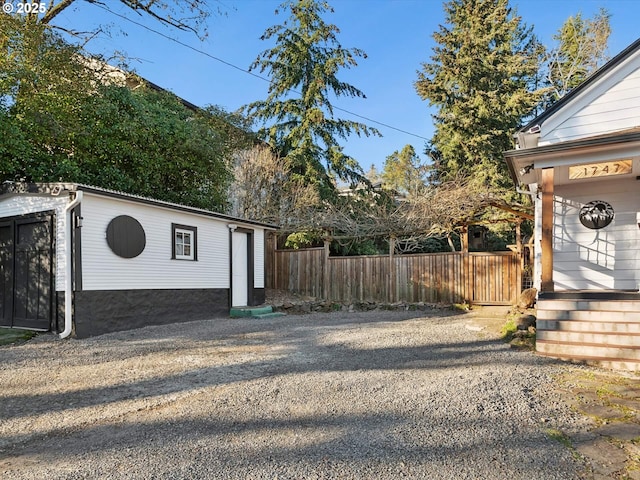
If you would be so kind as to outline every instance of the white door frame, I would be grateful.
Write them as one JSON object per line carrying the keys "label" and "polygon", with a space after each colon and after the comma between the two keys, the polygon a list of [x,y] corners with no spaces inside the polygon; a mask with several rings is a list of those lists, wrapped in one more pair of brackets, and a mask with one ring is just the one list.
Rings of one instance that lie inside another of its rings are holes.
{"label": "white door frame", "polygon": [[234,225],[229,225],[230,235],[230,307],[239,307],[248,306],[252,304],[254,276],[253,273],[253,249],[253,240],[254,236],[252,230],[238,227]]}

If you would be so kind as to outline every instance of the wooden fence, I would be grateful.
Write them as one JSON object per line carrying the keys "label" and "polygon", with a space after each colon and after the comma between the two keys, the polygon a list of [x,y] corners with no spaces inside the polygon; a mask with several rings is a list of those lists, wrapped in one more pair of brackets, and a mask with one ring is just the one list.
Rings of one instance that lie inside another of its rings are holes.
{"label": "wooden fence", "polygon": [[468,302],[472,304],[491,305],[508,305],[516,302],[521,290],[521,276],[520,259],[515,252],[465,253],[457,252],[445,253],[400,255],[384,255],[341,257],[330,257],[328,247],[293,250],[281,250],[267,249],[267,259],[266,286],[341,303],[369,302],[450,303]]}

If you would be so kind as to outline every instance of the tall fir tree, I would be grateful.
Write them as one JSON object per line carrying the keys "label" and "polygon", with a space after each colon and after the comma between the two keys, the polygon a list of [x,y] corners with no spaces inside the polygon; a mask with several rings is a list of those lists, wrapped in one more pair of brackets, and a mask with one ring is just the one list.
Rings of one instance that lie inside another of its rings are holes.
{"label": "tall fir tree", "polygon": [[512,135],[523,119],[540,100],[542,91],[531,91],[531,85],[535,81],[542,47],[530,29],[525,26],[506,0],[452,0],[444,4],[446,21],[433,36],[437,44],[430,63],[423,63],[415,85],[418,95],[437,109],[434,119],[435,133],[426,150],[434,162],[438,180],[446,180],[462,173],[473,176],[480,184],[488,187],[511,188],[512,184],[501,152],[513,147]]}
{"label": "tall fir tree", "polygon": [[290,17],[284,24],[271,27],[261,36],[263,40],[275,39],[275,46],[261,53],[250,68],[269,73],[271,81],[266,100],[252,103],[246,107],[247,114],[260,125],[259,135],[274,147],[280,156],[286,159],[293,175],[317,186],[320,193],[325,198],[335,191],[333,177],[356,184],[365,180],[360,166],[356,160],[344,153],[338,141],[347,139],[349,135],[380,135],[377,130],[355,121],[335,118],[331,98],[343,96],[365,98],[364,93],[348,83],[341,81],[337,76],[340,69],[356,67],[358,57],[366,58],[365,52],[356,48],[346,49],[340,44],[337,37],[339,30],[336,26],[325,22],[321,15],[333,11],[328,2],[315,0],[294,0],[282,4],[280,8],[290,11]]}

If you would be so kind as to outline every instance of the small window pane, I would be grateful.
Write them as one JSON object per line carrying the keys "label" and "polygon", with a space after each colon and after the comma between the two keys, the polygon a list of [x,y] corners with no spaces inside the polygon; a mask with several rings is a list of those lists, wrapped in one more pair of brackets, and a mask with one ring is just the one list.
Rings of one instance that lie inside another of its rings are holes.
{"label": "small window pane", "polygon": [[192,230],[188,230],[174,224],[174,258],[185,260],[196,260],[196,244],[197,234],[195,228]]}

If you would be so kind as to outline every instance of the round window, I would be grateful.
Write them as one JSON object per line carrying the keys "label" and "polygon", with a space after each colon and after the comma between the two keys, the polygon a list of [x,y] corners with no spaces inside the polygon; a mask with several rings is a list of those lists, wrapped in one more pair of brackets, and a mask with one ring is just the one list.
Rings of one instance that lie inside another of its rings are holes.
{"label": "round window", "polygon": [[117,255],[124,258],[133,258],[141,254],[146,245],[146,237],[145,232],[142,226],[135,218],[125,215],[121,215],[111,220],[107,228],[106,235],[107,242],[112,251]]}
{"label": "round window", "polygon": [[612,206],[607,202],[599,200],[595,200],[584,205],[579,212],[579,218],[581,223],[586,227],[592,229],[600,229],[609,225],[614,217],[614,211]]}

